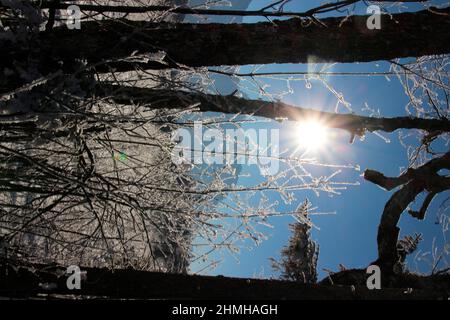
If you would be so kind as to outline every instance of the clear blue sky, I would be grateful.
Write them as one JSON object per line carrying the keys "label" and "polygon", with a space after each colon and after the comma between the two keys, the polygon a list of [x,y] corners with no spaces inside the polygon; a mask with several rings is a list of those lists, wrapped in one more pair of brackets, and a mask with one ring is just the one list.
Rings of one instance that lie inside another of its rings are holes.
{"label": "clear blue sky", "polygon": [[[350,145],[348,133],[336,130],[336,135],[326,148],[315,155],[323,162],[342,164],[359,164],[361,171],[345,170],[335,179],[341,181],[360,182],[360,186],[353,186],[343,191],[341,196],[331,197],[324,193],[318,197],[308,191],[297,192],[296,197],[300,203],[306,196],[320,212],[336,211],[337,215],[318,216],[312,217],[313,221],[321,230],[313,230],[313,239],[318,242],[320,249],[318,269],[320,279],[326,275],[322,268],[337,270],[339,263],[351,268],[365,267],[377,257],[376,244],[377,229],[385,203],[392,194],[370,183],[364,181],[360,176],[365,169],[375,169],[387,175],[397,176],[406,164],[406,151],[398,142],[398,132],[382,135],[390,140],[390,144],[373,134],[368,134],[364,141],[357,140]],[[392,76],[389,81],[384,77],[329,77],[328,81],[338,92],[342,92],[356,114],[367,115],[362,109],[366,102],[372,109],[379,109],[382,115],[387,117],[405,115],[404,105],[409,101],[396,77]],[[220,254],[224,262],[210,273],[241,277],[261,276],[265,277],[276,276],[270,268],[269,257],[278,257],[281,249],[287,242],[290,235],[288,224],[294,222],[292,217],[271,219],[274,229],[260,228],[261,231],[266,231],[270,238],[250,251],[242,250],[237,260],[226,252]],[[434,238],[439,251],[444,246],[441,226],[436,224],[436,213],[439,205],[450,193],[446,192],[435,199],[430,207],[425,221],[418,221],[404,213],[400,223],[402,236],[419,232],[425,236],[419,248],[423,252],[431,251]],[[312,81],[312,89],[306,89],[304,81],[291,82],[293,93],[283,97],[282,101],[292,104],[327,111],[333,111],[337,100],[320,82]],[[388,64],[383,62],[364,64],[336,64],[331,71],[387,71]],[[291,137],[293,123],[284,123],[281,127],[282,147],[296,148],[295,141]],[[288,65],[269,65],[258,71],[306,71],[308,66]],[[314,1],[292,1],[285,7],[285,11],[303,10],[318,3]],[[285,81],[264,81],[271,85],[270,92],[275,93],[288,90]],[[258,9],[270,1],[253,1],[248,9]],[[249,171],[255,178],[259,175],[256,167],[247,168],[243,171]],[[419,269],[425,272],[430,270],[428,265],[423,262],[418,265]],[[298,206],[297,202],[290,206],[285,206],[286,211],[293,211]],[[409,266],[415,271],[416,266],[410,258]],[[251,70],[251,67],[242,67],[241,71]],[[252,17],[244,22],[255,21]],[[245,92],[248,96],[252,97],[251,92]],[[421,204],[420,200],[416,206]]]}

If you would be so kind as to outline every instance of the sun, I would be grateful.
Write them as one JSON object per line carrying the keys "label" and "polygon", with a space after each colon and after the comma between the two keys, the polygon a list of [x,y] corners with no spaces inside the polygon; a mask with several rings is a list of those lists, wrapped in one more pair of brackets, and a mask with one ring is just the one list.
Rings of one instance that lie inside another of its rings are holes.
{"label": "sun", "polygon": [[313,151],[318,150],[324,147],[328,140],[328,132],[327,128],[324,124],[317,120],[308,120],[303,122],[298,123],[296,131],[296,137],[299,148],[303,148],[307,151]]}

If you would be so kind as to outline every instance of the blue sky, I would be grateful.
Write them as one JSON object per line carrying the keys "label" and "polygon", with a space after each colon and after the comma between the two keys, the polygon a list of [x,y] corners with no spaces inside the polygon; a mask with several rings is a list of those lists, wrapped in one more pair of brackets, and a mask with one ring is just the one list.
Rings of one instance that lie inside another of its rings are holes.
{"label": "blue sky", "polygon": [[[319,212],[336,211],[336,215],[317,216],[311,217],[320,230],[313,230],[312,237],[320,246],[318,270],[320,279],[326,275],[322,268],[337,270],[339,263],[351,268],[367,267],[377,257],[376,244],[377,229],[384,205],[392,194],[362,179],[361,175],[364,170],[370,168],[395,177],[407,163],[406,150],[400,145],[397,132],[390,134],[382,133],[390,143],[373,134],[368,134],[363,142],[357,138],[353,144],[349,144],[349,135],[345,132],[333,130],[336,134],[325,149],[314,155],[321,161],[329,163],[360,165],[362,171],[345,170],[335,179],[343,181],[360,182],[360,186],[351,186],[340,195],[331,197],[323,193],[319,197],[308,191],[295,192],[297,198],[301,203],[307,196]],[[342,77],[334,76],[327,79],[330,85],[343,94],[356,114],[369,115],[363,109],[366,102],[372,109],[379,109],[382,115],[386,117],[406,115],[404,107],[408,100],[401,85],[395,76],[391,76],[389,81],[384,77]],[[243,250],[237,260],[226,252],[222,253],[224,261],[210,273],[241,277],[260,276],[264,277],[277,276],[270,268],[269,257],[278,257],[281,249],[287,242],[290,235],[288,224],[294,222],[292,217],[271,219],[274,229],[259,229],[267,232],[270,238],[250,251]],[[419,248],[423,252],[431,251],[434,238],[439,249],[444,246],[441,226],[436,224],[436,213],[439,205],[450,193],[448,192],[436,198],[430,207],[425,221],[417,221],[405,213],[402,217],[400,224],[402,236],[419,232],[425,236]],[[311,89],[306,88],[304,81],[295,81],[291,83],[293,93],[283,96],[282,101],[295,105],[327,111],[334,111],[337,99],[319,82],[313,80]],[[331,71],[388,71],[388,64],[384,62],[363,64],[336,64]],[[275,123],[273,127],[280,127],[281,147],[297,148],[292,135],[293,123],[285,123],[280,126]],[[258,71],[307,71],[307,65],[269,65]],[[313,1],[292,1],[285,7],[285,11],[303,10],[318,3]],[[284,81],[265,80],[271,93],[277,93],[288,90]],[[248,9],[259,9],[268,1],[253,1]],[[426,272],[431,270],[426,263],[422,262],[418,266],[421,271]],[[257,178],[258,173],[255,168],[244,168],[249,172]],[[299,202],[283,208],[287,211],[295,209]],[[408,265],[415,271],[416,266],[411,258]],[[250,71],[253,67],[242,67],[240,71]],[[255,98],[251,92],[244,92],[247,96]],[[255,19],[249,18],[244,22],[251,22]],[[340,107],[341,113],[346,110]],[[416,206],[421,204],[420,200]]]}
{"label": "blue sky", "polygon": [[[385,204],[392,194],[366,181],[360,176],[365,169],[374,169],[394,177],[400,173],[400,168],[407,165],[406,150],[399,144],[397,132],[390,134],[383,133],[384,137],[390,139],[390,144],[374,134],[368,134],[363,142],[357,138],[353,144],[349,144],[349,134],[334,129],[336,136],[325,149],[314,155],[324,162],[340,164],[352,164],[361,166],[361,171],[345,170],[336,178],[341,181],[360,182],[360,186],[352,186],[342,192],[341,196],[330,197],[326,194],[322,194],[318,197],[311,192],[305,191],[297,192],[296,196],[300,202],[307,197],[320,212],[336,211],[338,215],[313,216],[313,222],[321,229],[313,231],[312,236],[319,244],[320,250],[318,270],[321,277],[325,276],[323,268],[335,270],[340,263],[349,268],[364,267],[377,258],[376,237],[378,224]],[[330,84],[343,93],[356,114],[365,115],[362,109],[366,103],[373,108],[379,109],[383,116],[397,116],[405,114],[404,107],[408,100],[395,76],[389,81],[383,77],[362,78],[358,77],[330,77]],[[223,263],[212,273],[242,277],[253,276],[262,272],[264,277],[275,276],[270,268],[268,257],[277,257],[280,250],[287,242],[289,237],[288,224],[294,222],[293,217],[271,219],[275,228],[265,230],[272,236],[260,246],[249,251],[243,250],[238,258],[239,262],[233,257],[225,253]],[[405,214],[402,218],[400,224],[402,236],[419,232],[424,234],[424,240],[419,249],[423,251],[431,251],[434,237],[438,247],[442,248],[443,244],[441,226],[435,224],[437,207],[450,194],[446,193],[437,198],[429,209],[426,221],[418,221]],[[333,111],[337,100],[318,82],[312,80],[312,89],[306,89],[303,82],[292,83],[294,93],[287,95],[282,101],[294,104],[327,111]],[[295,149],[296,145],[290,134],[293,123],[281,125],[280,137],[283,142],[281,149],[285,146]],[[363,70],[365,65],[338,65],[333,71],[344,71]],[[285,84],[272,83],[272,91],[285,90]],[[418,266],[424,272],[429,271],[429,266],[423,263]],[[249,168],[249,172],[256,177],[258,173],[257,168]],[[298,203],[286,207],[286,212],[295,209]],[[380,63],[380,71],[385,67]],[[417,267],[411,262],[411,268]],[[276,67],[268,66],[267,70]]]}

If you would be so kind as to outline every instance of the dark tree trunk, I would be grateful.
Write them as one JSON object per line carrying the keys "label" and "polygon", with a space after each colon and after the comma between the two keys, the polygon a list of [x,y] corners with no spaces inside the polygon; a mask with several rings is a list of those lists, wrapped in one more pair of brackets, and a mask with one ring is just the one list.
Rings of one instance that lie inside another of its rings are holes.
{"label": "dark tree trunk", "polygon": [[286,281],[230,278],[221,276],[217,277],[159,273],[130,270],[113,270],[89,268],[81,268],[86,274],[86,281],[81,281],[81,290],[68,290],[66,284],[67,276],[64,268],[40,265],[35,265],[30,268],[0,268],[0,297],[36,297],[43,294],[68,299],[76,297],[134,299],[153,299],[157,298],[172,299],[299,299],[307,300],[316,299],[419,299],[448,299],[448,280],[445,276],[435,280],[441,284],[439,288],[420,288],[410,291],[404,289],[384,288],[380,290],[368,290],[365,285],[333,285],[302,284]]}
{"label": "dark tree trunk", "polygon": [[[91,63],[100,63],[106,60],[127,58],[133,53],[146,53],[164,50],[168,55],[167,62],[174,62],[194,67],[208,66],[282,63],[335,62],[361,62],[392,59],[396,58],[449,53],[450,49],[450,8],[438,10],[440,14],[427,10],[414,13],[382,15],[381,30],[369,30],[366,26],[367,16],[353,16],[344,21],[342,17],[322,19],[322,24],[314,22],[304,27],[299,19],[293,19],[271,23],[239,24],[178,24],[162,23],[156,24],[134,21],[83,22],[80,30],[68,30],[62,27],[40,35],[40,42],[42,46],[42,58],[51,57],[60,57],[66,60],[77,58],[84,59]],[[124,70],[131,68],[130,64],[122,62],[116,68]],[[140,64],[145,68],[145,62]]]}

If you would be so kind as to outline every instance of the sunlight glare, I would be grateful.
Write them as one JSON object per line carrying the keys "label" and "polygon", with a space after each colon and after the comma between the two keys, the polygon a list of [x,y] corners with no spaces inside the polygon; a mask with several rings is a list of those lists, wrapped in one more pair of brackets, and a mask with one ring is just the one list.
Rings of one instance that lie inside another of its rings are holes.
{"label": "sunlight glare", "polygon": [[304,148],[309,151],[317,150],[321,148],[326,144],[328,136],[327,127],[323,125],[320,121],[314,120],[309,120],[304,122],[299,123],[297,129],[297,140],[299,147]]}

